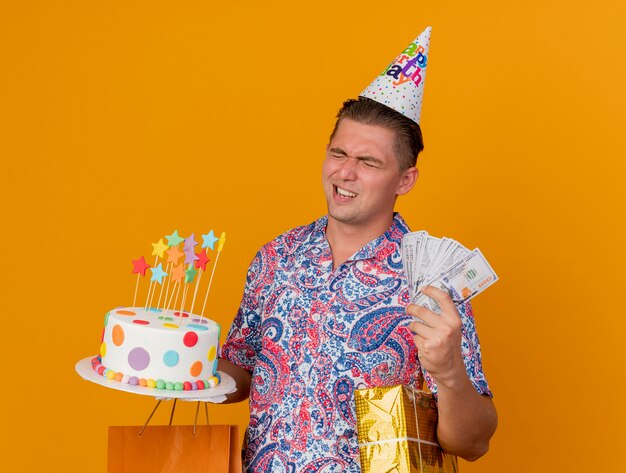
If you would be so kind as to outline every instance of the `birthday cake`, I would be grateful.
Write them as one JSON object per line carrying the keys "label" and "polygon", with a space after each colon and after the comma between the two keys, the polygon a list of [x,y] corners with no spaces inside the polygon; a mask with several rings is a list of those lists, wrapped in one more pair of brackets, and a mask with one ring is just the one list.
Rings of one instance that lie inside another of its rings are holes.
{"label": "birthday cake", "polygon": [[[159,390],[180,391],[193,391],[214,388],[220,383],[220,376],[217,370],[217,358],[221,326],[203,315],[217,262],[225,241],[225,233],[218,240],[212,230],[206,235],[202,235],[204,241],[199,252],[195,251],[196,242],[193,235],[187,238],[179,237],[177,231],[167,236],[168,244],[164,243],[162,239],[153,244],[155,260],[152,268],[143,257],[133,261],[133,274],[137,274],[133,306],[116,308],[106,313],[99,355],[91,359],[91,366],[96,374],[114,382]],[[217,242],[217,256],[213,265],[200,315],[194,315],[193,310],[202,276],[211,260],[208,256],[208,249],[212,250]],[[140,280],[149,268],[152,274],[143,307],[136,305]],[[183,252],[177,247],[184,242]],[[190,309],[185,309],[189,301]]]}
{"label": "birthday cake", "polygon": [[105,315],[104,331],[99,356],[92,359],[92,366],[97,373],[114,381],[151,388],[173,390],[194,390],[215,387],[220,382],[217,373],[217,353],[221,326],[207,318],[173,310],[149,310],[134,307],[113,309]]}

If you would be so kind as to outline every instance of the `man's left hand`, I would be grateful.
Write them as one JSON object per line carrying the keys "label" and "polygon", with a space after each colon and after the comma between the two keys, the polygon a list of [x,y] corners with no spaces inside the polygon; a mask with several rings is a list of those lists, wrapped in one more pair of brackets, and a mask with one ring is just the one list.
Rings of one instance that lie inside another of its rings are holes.
{"label": "man's left hand", "polygon": [[497,426],[497,415],[494,405],[488,396],[479,394],[472,384],[466,372],[461,349],[462,321],[449,295],[437,288],[430,286],[422,289],[423,293],[437,301],[442,311],[440,315],[423,307],[412,305],[407,306],[407,313],[420,318],[423,322],[411,322],[408,327],[414,334],[413,338],[418,350],[418,355],[421,365],[434,377],[438,391],[438,422],[437,433],[439,443],[446,452],[460,456],[467,460],[472,461],[483,455],[489,449],[489,441]]}
{"label": "man's left hand", "polygon": [[423,322],[410,322],[409,329],[413,334],[413,338],[418,350],[418,356],[421,364],[433,377],[438,384],[454,385],[459,376],[467,376],[466,373],[461,350],[461,332],[462,322],[452,300],[448,294],[441,290],[432,286],[428,286],[421,289],[422,293],[436,300],[442,310],[441,315],[423,307],[412,304],[406,307],[407,314],[420,318]]}

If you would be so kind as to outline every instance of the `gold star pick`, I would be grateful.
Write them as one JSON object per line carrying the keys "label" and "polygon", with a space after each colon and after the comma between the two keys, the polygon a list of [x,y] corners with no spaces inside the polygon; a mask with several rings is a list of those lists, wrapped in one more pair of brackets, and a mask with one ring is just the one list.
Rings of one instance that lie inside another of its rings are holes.
{"label": "gold star pick", "polygon": [[152,255],[158,255],[159,258],[163,258],[164,252],[168,247],[163,241],[162,237],[157,243],[152,243],[153,248]]}

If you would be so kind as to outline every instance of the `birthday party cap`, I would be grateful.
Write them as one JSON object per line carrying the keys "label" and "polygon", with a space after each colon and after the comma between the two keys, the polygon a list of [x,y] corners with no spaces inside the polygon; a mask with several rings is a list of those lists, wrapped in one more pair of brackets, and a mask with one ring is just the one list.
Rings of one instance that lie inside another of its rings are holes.
{"label": "birthday party cap", "polygon": [[379,76],[362,92],[359,96],[372,99],[397,111],[415,122],[419,124],[421,111],[430,39],[431,27],[427,27],[413,42],[409,44]]}

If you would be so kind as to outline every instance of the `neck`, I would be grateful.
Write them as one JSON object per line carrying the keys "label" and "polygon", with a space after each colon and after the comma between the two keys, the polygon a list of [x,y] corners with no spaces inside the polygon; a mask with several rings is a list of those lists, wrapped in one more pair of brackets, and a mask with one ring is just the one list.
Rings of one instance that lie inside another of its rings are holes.
{"label": "neck", "polygon": [[388,218],[382,219],[374,224],[370,223],[361,225],[350,224],[338,221],[329,215],[326,231],[326,237],[329,243],[333,259],[333,268],[337,267],[347,260],[352,255],[368,243],[386,232],[392,224],[393,218],[393,214],[389,214]]}

